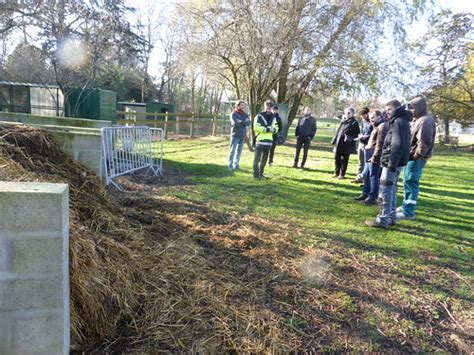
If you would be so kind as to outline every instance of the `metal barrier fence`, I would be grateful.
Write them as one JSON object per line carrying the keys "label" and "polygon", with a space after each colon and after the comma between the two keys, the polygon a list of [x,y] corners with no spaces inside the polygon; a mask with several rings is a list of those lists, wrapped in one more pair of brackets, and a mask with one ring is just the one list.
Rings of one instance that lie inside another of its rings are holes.
{"label": "metal barrier fence", "polygon": [[123,190],[113,179],[120,176],[142,169],[148,168],[156,175],[162,175],[162,147],[164,134],[162,129],[143,126],[129,127],[119,126],[121,127],[105,127],[101,129],[101,167],[102,175],[105,179],[107,185],[111,183],[118,189]]}

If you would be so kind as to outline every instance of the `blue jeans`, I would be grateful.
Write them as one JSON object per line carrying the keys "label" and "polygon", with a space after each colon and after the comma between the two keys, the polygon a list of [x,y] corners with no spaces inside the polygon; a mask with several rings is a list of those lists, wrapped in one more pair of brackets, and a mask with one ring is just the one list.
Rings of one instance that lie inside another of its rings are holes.
{"label": "blue jeans", "polygon": [[242,151],[244,142],[244,138],[231,137],[230,150],[229,158],[228,167],[234,169],[239,168],[239,164]]}
{"label": "blue jeans", "polygon": [[370,190],[371,186],[370,175],[370,167],[371,163],[369,162],[365,162],[364,168],[361,175],[364,183],[363,188],[362,195],[368,197]]}
{"label": "blue jeans", "polygon": [[380,181],[380,193],[382,200],[379,213],[377,217],[376,221],[382,225],[386,226],[390,225],[390,222],[396,222],[397,185],[399,176],[402,169],[401,167],[398,167],[395,172],[389,172],[387,167],[382,167],[382,171]]}
{"label": "blue jeans", "polygon": [[404,198],[403,202],[402,207],[403,212],[406,217],[415,217],[415,212],[419,191],[419,183],[422,175],[422,171],[426,163],[426,160],[420,159],[418,160],[413,160],[408,162],[404,170]]}
{"label": "blue jeans", "polygon": [[370,162],[367,162],[363,172],[364,186],[362,195],[367,196],[367,199],[373,200],[377,199],[379,192],[379,186],[380,180],[381,168],[380,164],[374,164]]}

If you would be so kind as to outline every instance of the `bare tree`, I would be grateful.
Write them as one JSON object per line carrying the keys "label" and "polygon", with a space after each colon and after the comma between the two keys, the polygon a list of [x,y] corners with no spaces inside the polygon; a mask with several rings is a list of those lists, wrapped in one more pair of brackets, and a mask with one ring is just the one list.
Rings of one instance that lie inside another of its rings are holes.
{"label": "bare tree", "polygon": [[[389,1],[331,1],[297,0],[291,1],[221,0],[208,5],[188,3],[182,12],[188,14],[187,23],[193,30],[193,38],[216,64],[218,73],[232,89],[237,97],[244,97],[248,100],[252,114],[256,114],[266,99],[272,98],[290,105],[290,123],[297,113],[303,98],[323,83],[327,86],[339,85],[343,90],[353,90],[374,85],[378,67],[373,55],[365,50],[370,42],[375,49],[378,38],[391,25],[398,38],[403,35],[403,31],[397,31],[407,16],[406,9],[411,16],[423,5],[423,1],[406,2],[402,5]],[[336,76],[339,80],[330,82]]]}

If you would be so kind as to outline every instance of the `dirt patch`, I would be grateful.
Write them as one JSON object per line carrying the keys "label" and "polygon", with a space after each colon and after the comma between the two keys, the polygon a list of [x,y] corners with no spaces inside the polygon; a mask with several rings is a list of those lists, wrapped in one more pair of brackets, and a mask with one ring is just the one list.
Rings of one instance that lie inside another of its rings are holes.
{"label": "dirt patch", "polygon": [[74,162],[60,150],[52,137],[37,130],[10,127],[0,128],[1,178],[5,180],[63,182],[70,183],[71,217],[71,245],[70,254],[72,342],[74,351],[90,353],[149,351],[192,352],[211,352],[370,351],[404,352],[435,351],[461,352],[472,346],[471,300],[437,299],[422,287],[436,284],[439,275],[446,279],[445,287],[472,287],[469,282],[438,268],[424,268],[415,279],[398,274],[399,262],[385,255],[376,256],[351,250],[334,240],[309,247],[302,242],[307,233],[292,225],[238,213],[221,213],[210,207],[159,194],[160,189],[191,187],[185,173],[169,171],[164,179],[154,177],[134,176],[121,180],[124,192],[106,191],[99,180],[87,168]]}

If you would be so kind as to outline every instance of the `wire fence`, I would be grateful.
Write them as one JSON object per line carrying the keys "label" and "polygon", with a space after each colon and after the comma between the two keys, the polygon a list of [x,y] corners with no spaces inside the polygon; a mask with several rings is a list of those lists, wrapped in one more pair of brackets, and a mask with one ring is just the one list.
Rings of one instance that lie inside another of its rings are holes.
{"label": "wire fence", "polygon": [[[230,114],[220,115],[181,113],[159,113],[131,112],[117,111],[117,124],[132,126],[137,125],[142,125],[164,129],[165,138],[172,136],[182,136],[195,137],[225,135],[230,133],[231,125],[230,118]],[[339,121],[335,119],[323,118],[317,118],[318,130],[325,131],[328,133],[334,133],[339,125]],[[300,116],[296,116],[288,130],[288,136],[294,135],[294,130]]]}
{"label": "wire fence", "polygon": [[185,113],[162,113],[154,112],[150,113],[142,112],[131,112],[117,111],[117,124],[132,126],[137,125],[144,125],[155,128],[162,128],[165,133],[165,138],[171,135],[195,137],[199,136],[220,135],[230,132],[230,120],[228,115],[197,114]]}

